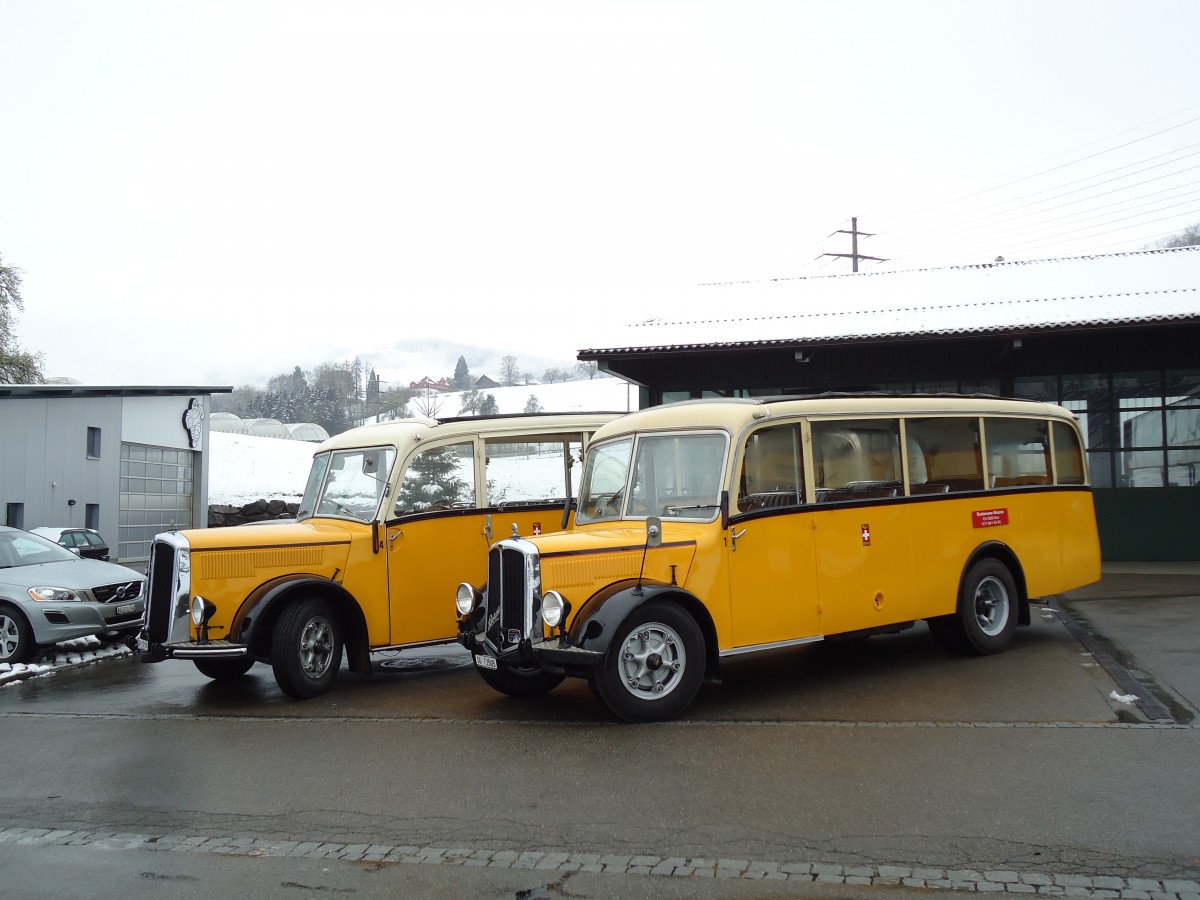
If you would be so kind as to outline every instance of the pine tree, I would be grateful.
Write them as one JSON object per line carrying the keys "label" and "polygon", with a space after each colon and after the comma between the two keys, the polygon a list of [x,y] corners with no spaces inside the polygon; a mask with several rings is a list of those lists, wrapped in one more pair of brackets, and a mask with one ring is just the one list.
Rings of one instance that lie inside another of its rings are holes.
{"label": "pine tree", "polygon": [[474,500],[470,495],[470,483],[459,474],[458,447],[452,446],[432,449],[421,453],[413,459],[399,491],[397,509],[403,512],[417,512],[438,504],[448,508],[456,502]]}
{"label": "pine tree", "polygon": [[453,384],[456,390],[465,391],[471,387],[471,378],[467,364],[464,356],[460,355],[455,368],[453,378]]}

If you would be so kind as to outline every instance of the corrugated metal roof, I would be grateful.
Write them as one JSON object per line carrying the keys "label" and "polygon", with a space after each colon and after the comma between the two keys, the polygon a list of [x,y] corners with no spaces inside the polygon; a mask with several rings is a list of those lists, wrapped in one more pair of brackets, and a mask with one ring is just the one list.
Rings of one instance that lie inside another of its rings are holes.
{"label": "corrugated metal roof", "polygon": [[942,268],[706,285],[670,295],[647,298],[645,307],[663,311],[651,319],[616,326],[581,355],[729,347],[832,343],[871,339],[1006,333],[1200,319],[1200,246],[1174,249]]}

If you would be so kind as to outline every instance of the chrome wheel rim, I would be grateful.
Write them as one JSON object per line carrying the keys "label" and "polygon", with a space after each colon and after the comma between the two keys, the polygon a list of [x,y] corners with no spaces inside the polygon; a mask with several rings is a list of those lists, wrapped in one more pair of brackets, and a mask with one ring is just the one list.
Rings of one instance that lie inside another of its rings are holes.
{"label": "chrome wheel rim", "polygon": [[987,576],[981,580],[975,590],[974,605],[976,620],[981,631],[988,636],[996,636],[1003,631],[1008,621],[1010,605],[1009,593],[1002,581],[994,576]]}
{"label": "chrome wheel rim", "polygon": [[680,635],[668,626],[657,622],[640,625],[627,635],[620,649],[616,667],[622,684],[628,692],[639,699],[656,700],[667,695],[679,685],[686,666],[686,652]]}
{"label": "chrome wheel rim", "polygon": [[16,621],[7,615],[0,615],[0,660],[8,660],[14,656],[18,648],[20,636]]}
{"label": "chrome wheel rim", "polygon": [[317,616],[308,621],[301,635],[299,647],[301,666],[306,676],[314,679],[319,678],[327,672],[331,664],[333,656],[333,630],[331,622],[324,617]]}

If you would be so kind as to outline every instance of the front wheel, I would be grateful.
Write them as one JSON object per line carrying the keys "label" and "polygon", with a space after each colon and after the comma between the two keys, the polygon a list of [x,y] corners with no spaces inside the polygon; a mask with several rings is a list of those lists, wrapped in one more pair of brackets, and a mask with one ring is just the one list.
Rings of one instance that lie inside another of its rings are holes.
{"label": "front wheel", "polygon": [[929,620],[930,629],[936,640],[952,651],[977,655],[995,654],[1006,650],[1011,643],[1016,628],[1018,593],[1011,572],[1003,563],[991,558],[980,561],[970,568],[961,585],[956,614]]}
{"label": "front wheel", "polygon": [[694,619],[679,606],[658,600],[634,610],[618,628],[605,665],[589,674],[589,683],[594,693],[619,718],[631,722],[665,721],[677,717],[693,700],[701,684],[705,662],[703,636]]}
{"label": "front wheel", "polygon": [[284,610],[276,624],[272,639],[271,660],[276,681],[285,693],[297,699],[307,699],[326,692],[331,688],[341,664],[343,646],[340,630],[340,621],[329,602],[321,598],[309,597],[293,603]]}
{"label": "front wheel", "polygon": [[540,696],[556,688],[564,679],[565,675],[542,671],[536,667],[524,668],[509,668],[499,667],[495,671],[476,666],[476,670],[484,681],[494,689],[511,697],[523,697]]}
{"label": "front wheel", "polygon": [[240,657],[236,658],[200,659],[192,660],[201,674],[216,681],[226,681],[239,678],[246,674],[256,661],[251,657]]}
{"label": "front wheel", "polygon": [[0,663],[16,664],[30,662],[37,648],[33,640],[30,627],[22,615],[14,610],[0,606]]}

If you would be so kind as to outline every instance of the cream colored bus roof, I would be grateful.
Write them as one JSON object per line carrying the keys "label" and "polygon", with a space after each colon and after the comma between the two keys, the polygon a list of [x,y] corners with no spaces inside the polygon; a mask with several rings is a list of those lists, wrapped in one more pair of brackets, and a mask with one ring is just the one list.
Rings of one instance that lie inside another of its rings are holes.
{"label": "cream colored bus roof", "polygon": [[824,395],[805,398],[788,397],[692,400],[652,407],[627,414],[598,431],[593,439],[598,440],[635,431],[691,427],[697,428],[718,427],[736,431],[758,419],[782,416],[880,415],[949,414],[1042,416],[1071,420],[1074,414],[1059,406],[1035,401],[946,395]]}
{"label": "cream colored bus roof", "polygon": [[333,436],[316,447],[314,453],[330,450],[393,445],[405,452],[415,444],[435,439],[461,437],[481,433],[489,437],[521,436],[573,431],[594,430],[622,414],[615,412],[536,414],[525,415],[469,417],[449,420],[423,418],[401,419],[357,427]]}

